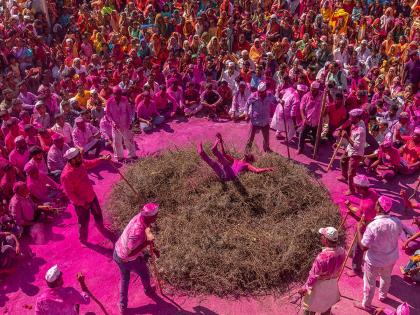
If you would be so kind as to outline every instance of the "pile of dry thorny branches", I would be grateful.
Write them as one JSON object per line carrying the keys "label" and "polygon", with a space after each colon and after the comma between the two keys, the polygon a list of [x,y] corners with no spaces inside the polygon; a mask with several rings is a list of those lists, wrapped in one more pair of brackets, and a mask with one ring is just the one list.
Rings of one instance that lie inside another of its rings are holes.
{"label": "pile of dry thorny branches", "polygon": [[158,156],[148,157],[129,167],[126,171],[127,178],[140,193],[136,197],[123,181],[116,184],[107,204],[116,230],[122,231],[131,218],[138,213],[139,205],[149,202],[156,202],[161,206],[156,228],[156,241],[162,255],[158,261],[161,278],[177,291],[192,294],[212,294],[223,296],[255,295],[280,292],[286,289],[288,285],[305,279],[314,258],[321,248],[317,231],[321,226],[339,226],[340,217],[337,208],[331,201],[327,190],[308,174],[306,169],[275,154],[261,156],[255,166],[276,168],[273,172],[261,174],[244,173],[237,182],[221,183],[206,164],[202,162],[193,148],[169,151]]}

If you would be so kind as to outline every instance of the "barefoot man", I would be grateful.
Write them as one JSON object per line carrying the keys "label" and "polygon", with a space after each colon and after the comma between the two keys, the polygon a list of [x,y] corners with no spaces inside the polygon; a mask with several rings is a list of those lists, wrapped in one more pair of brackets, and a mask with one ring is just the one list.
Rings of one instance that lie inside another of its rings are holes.
{"label": "barefoot man", "polygon": [[305,285],[299,291],[300,295],[304,295],[303,304],[304,315],[315,315],[315,313],[330,314],[332,306],[338,302],[340,298],[337,279],[345,258],[345,252],[343,248],[337,245],[338,239],[338,232],[333,226],[319,229],[321,236],[321,241],[323,248],[314,261]]}

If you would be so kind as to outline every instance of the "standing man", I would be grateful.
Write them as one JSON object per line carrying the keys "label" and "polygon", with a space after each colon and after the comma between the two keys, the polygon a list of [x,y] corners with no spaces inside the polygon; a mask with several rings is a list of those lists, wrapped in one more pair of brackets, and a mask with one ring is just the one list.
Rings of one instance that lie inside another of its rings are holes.
{"label": "standing man", "polygon": [[353,180],[356,174],[358,166],[364,155],[364,151],[366,142],[366,129],[364,121],[362,119],[363,109],[354,109],[349,112],[350,118],[351,127],[350,136],[344,129],[341,134],[348,142],[345,153],[340,160],[342,177],[338,179],[347,183],[348,183],[348,191],[345,192],[345,195],[349,195],[354,194],[355,190]]}
{"label": "standing man", "polygon": [[303,153],[304,146],[306,138],[310,132],[312,135],[311,144],[315,144],[319,119],[321,114],[322,104],[322,95],[319,91],[320,85],[318,81],[313,81],[310,87],[310,91],[303,96],[300,102],[300,112],[302,120],[302,128],[299,137],[298,151],[297,154]]}
{"label": "standing man", "polygon": [[113,240],[113,236],[111,232],[104,227],[103,220],[102,211],[97,197],[94,191],[88,175],[87,170],[96,166],[105,161],[110,160],[110,156],[103,157],[91,160],[83,160],[80,150],[76,148],[71,148],[63,155],[67,162],[61,174],[61,182],[64,192],[73,205],[75,209],[78,219],[79,241],[86,246],[87,243],[90,214],[93,215],[98,230],[108,239]]}
{"label": "standing man", "polygon": [[362,250],[366,252],[365,260],[363,298],[362,302],[355,302],[355,307],[368,311],[373,311],[372,302],[376,286],[376,280],[378,276],[380,277],[379,296],[379,301],[385,301],[391,284],[391,274],[395,263],[399,257],[398,240],[402,230],[402,224],[398,219],[389,215],[392,205],[392,201],[389,197],[380,196],[376,204],[376,215],[373,221],[367,225],[364,234],[362,232],[365,226],[364,220],[360,220],[357,227],[357,238],[358,244]]}
{"label": "standing man", "polygon": [[[154,242],[154,237],[150,229],[150,225],[156,221],[159,208],[157,204],[150,203],[143,206],[139,214],[132,218],[124,230],[122,234],[116,243],[113,257],[120,269],[121,278],[120,281],[120,302],[119,304],[121,315],[125,314],[128,302],[128,290],[130,278],[130,272],[133,271],[139,275],[146,295],[151,296],[154,292],[150,282],[150,274],[144,257],[142,251],[150,244]],[[154,255],[159,256],[159,252],[156,249]]]}
{"label": "standing man", "polygon": [[77,279],[83,292],[81,293],[72,287],[63,287],[63,275],[56,264],[45,273],[45,278],[48,288],[36,299],[35,314],[38,315],[59,315],[63,314],[70,315],[79,315],[78,308],[80,304],[89,304],[90,300],[84,280],[84,277],[81,273],[77,274]]}
{"label": "standing man", "polygon": [[113,149],[115,158],[120,162],[124,160],[123,141],[128,151],[128,159],[136,159],[136,151],[131,126],[132,118],[134,114],[134,108],[129,103],[128,98],[122,95],[122,89],[118,86],[114,86],[113,91],[114,95],[109,98],[106,105],[106,115],[109,119],[111,121],[112,127]]}
{"label": "standing man", "polygon": [[333,226],[319,229],[321,236],[321,241],[323,248],[314,261],[307,280],[305,284],[299,291],[300,295],[304,295],[303,304],[304,315],[315,315],[316,311],[322,314],[330,314],[332,306],[338,302],[340,298],[340,294],[338,286],[338,277],[345,258],[345,250],[341,247],[337,245],[338,241],[338,232]]}
{"label": "standing man", "polygon": [[[348,213],[358,221],[360,221],[362,217],[367,224],[374,220],[376,213],[376,209],[375,209],[378,198],[378,196],[376,192],[373,188],[369,188],[370,184],[369,179],[364,175],[358,175],[354,177],[354,184],[356,193],[361,195],[360,202],[358,207],[351,205],[350,201],[348,200],[345,202],[348,209]],[[352,273],[348,273],[349,276],[353,276],[358,275],[362,273],[362,269],[363,257],[364,253],[362,249],[356,244],[354,247],[352,265]]]}
{"label": "standing man", "polygon": [[249,152],[252,146],[256,132],[261,131],[263,136],[263,150],[266,152],[272,152],[269,145],[269,137],[270,123],[271,119],[270,114],[271,109],[276,107],[277,103],[275,98],[272,94],[267,94],[265,82],[262,82],[258,85],[257,92],[250,96],[249,100],[247,102],[247,119],[251,119],[251,126],[249,136],[245,150],[247,152]]}

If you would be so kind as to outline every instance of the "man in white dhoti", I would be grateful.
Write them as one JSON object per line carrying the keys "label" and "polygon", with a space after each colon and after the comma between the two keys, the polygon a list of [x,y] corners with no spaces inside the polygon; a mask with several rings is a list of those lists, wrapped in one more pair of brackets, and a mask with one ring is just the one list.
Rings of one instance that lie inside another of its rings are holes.
{"label": "man in white dhoti", "polygon": [[300,295],[304,295],[303,304],[304,315],[313,315],[318,312],[324,315],[330,314],[332,306],[338,302],[340,298],[340,293],[338,287],[338,278],[340,271],[345,259],[345,251],[342,247],[337,246],[338,238],[338,231],[333,227],[326,227],[319,230],[321,237],[323,248],[314,261],[305,285],[299,291]]}
{"label": "man in white dhoti", "polygon": [[289,87],[280,91],[278,97],[279,101],[272,119],[270,127],[276,131],[276,138],[280,140],[286,137],[281,134],[285,132],[285,122],[287,127],[287,141],[290,141],[296,134],[296,121],[293,119],[296,117],[296,113],[299,111],[300,101],[301,97],[307,92],[308,88],[307,86],[299,84],[296,89],[293,87]]}

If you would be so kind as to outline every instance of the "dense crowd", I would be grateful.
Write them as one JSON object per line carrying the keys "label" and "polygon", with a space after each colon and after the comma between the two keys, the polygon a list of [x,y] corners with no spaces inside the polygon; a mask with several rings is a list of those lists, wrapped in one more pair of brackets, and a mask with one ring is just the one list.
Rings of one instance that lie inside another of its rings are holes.
{"label": "dense crowd", "polygon": [[[298,153],[304,153],[307,140],[320,144],[321,151],[331,139],[346,147],[341,162],[343,179],[348,185],[348,194],[365,194],[375,204],[377,197],[359,187],[367,187],[366,181],[356,177],[359,166],[380,180],[392,181],[396,176],[418,174],[420,166],[420,63],[419,59],[420,21],[418,1],[354,0],[263,0],[136,1],[114,0],[79,1],[75,0],[2,0],[0,21],[0,146],[1,242],[0,267],[2,272],[13,272],[20,254],[19,240],[35,222],[46,222],[70,202],[75,206],[79,224],[80,241],[86,243],[89,214],[93,214],[100,231],[109,236],[103,225],[102,213],[94,191],[87,183],[87,169],[111,158],[99,155],[105,148],[113,152],[115,161],[128,162],[136,159],[135,132],[146,136],[175,118],[196,116],[211,120],[250,121],[250,134],[245,150],[250,151],[256,132],[262,131],[265,151],[270,152],[269,129],[275,129],[277,139],[287,144],[298,143]],[[403,270],[405,276],[419,279],[419,250]],[[419,208],[402,190],[402,196],[407,207]],[[413,232],[405,247],[414,243],[420,235]],[[127,296],[121,302],[122,312],[127,306]],[[55,267],[52,278],[58,279],[59,271]],[[357,273],[361,267],[357,263],[354,268]],[[371,306],[368,298],[363,307]]]}

